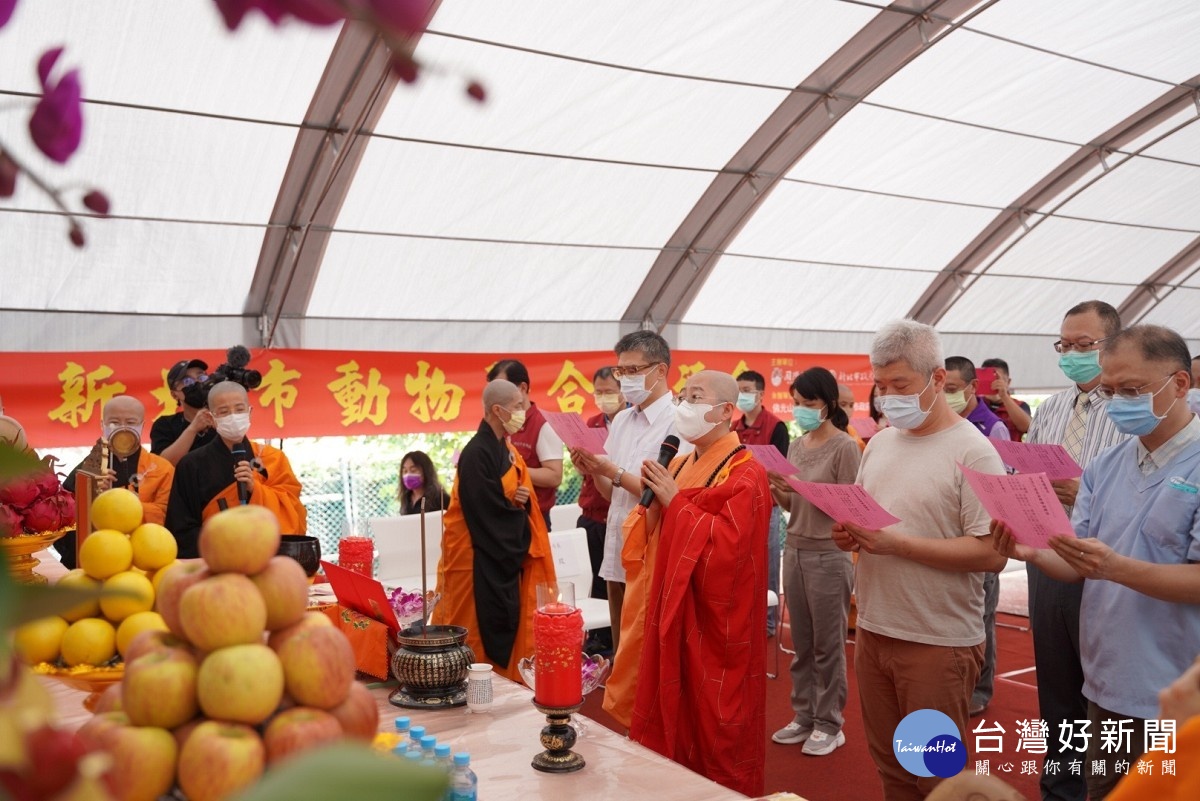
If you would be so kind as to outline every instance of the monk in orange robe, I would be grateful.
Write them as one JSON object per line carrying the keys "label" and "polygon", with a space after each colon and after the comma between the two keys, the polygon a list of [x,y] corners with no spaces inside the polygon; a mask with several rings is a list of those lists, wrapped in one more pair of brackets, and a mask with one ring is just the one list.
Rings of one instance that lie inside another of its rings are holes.
{"label": "monk in orange robe", "polygon": [[533,620],[537,584],[556,581],[548,533],[525,462],[505,436],[521,428],[524,412],[519,388],[504,379],[490,381],[483,392],[485,416],[476,434],[460,454],[449,506],[443,516],[444,529],[437,585],[441,598],[430,621],[435,624],[463,626],[468,632],[466,641],[478,659],[491,663],[500,675],[521,682],[517,662],[533,653]]}
{"label": "monk in orange robe", "polygon": [[246,389],[238,383],[227,381],[216,384],[209,392],[207,401],[218,436],[207,444],[184,455],[177,464],[167,510],[166,526],[176,537],[180,558],[197,558],[199,532],[203,522],[221,510],[243,504],[262,506],[275,513],[283,534],[304,534],[307,529],[307,512],[300,500],[301,485],[284,453],[268,445],[251,442],[248,437],[251,410]]}
{"label": "monk in orange robe", "polygon": [[630,738],[729,788],[753,796],[763,793],[765,753],[765,705],[766,545],[772,501],[765,470],[742,445],[730,428],[737,397],[737,384],[730,375],[705,370],[691,377],[676,412],[676,430],[696,446],[694,453],[675,459],[667,468],[647,460],[641,475],[657,499],[644,514],[636,508],[627,520],[623,554],[627,585],[620,644],[606,691],[605,709],[630,725]]}

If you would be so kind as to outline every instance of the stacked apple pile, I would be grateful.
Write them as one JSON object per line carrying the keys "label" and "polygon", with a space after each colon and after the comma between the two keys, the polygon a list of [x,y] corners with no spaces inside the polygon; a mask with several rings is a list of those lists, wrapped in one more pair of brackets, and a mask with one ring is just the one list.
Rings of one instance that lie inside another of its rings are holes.
{"label": "stacked apple pile", "polygon": [[256,781],[266,767],[309,748],[346,737],[372,741],[378,727],[378,709],[368,689],[354,681],[355,661],[348,641],[323,613],[307,611],[308,581],[303,569],[290,557],[276,556],[281,536],[274,514],[259,506],[238,506],[211,517],[202,528],[199,541],[200,560],[184,560],[161,577],[156,606],[169,631],[142,632],[129,646],[123,680],[102,697],[96,716],[79,731],[85,742],[103,747],[112,754],[114,794],[126,801],[152,801],[177,784],[190,801],[221,799]]}

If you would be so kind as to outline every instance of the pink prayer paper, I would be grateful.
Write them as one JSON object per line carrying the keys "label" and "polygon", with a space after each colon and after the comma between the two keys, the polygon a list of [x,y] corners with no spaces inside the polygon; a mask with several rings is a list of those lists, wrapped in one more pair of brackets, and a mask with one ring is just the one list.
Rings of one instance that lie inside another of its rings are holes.
{"label": "pink prayer paper", "polygon": [[786,476],[798,473],[799,469],[785,458],[773,444],[759,445],[750,444],[746,446],[751,452],[756,460],[769,471],[780,473]]}
{"label": "pink prayer paper", "polygon": [[849,522],[868,530],[878,530],[901,521],[885,510],[859,485],[808,482],[789,477],[785,479],[797,492],[836,522]]}
{"label": "pink prayer paper", "polygon": [[603,454],[607,435],[606,429],[588,427],[584,418],[580,415],[568,412],[552,412],[543,410],[542,413],[547,422],[569,448],[578,448],[593,454]]}
{"label": "pink prayer paper", "polygon": [[1075,533],[1045,473],[1020,473],[1013,475],[993,475],[978,472],[959,464],[959,468],[991,517],[1008,525],[1019,543],[1041,549],[1049,548],[1048,540],[1051,536],[1060,535],[1074,537]]}
{"label": "pink prayer paper", "polygon": [[865,439],[872,437],[878,430],[878,426],[872,418],[868,417],[855,417],[850,420],[850,424],[861,437]]}
{"label": "pink prayer paper", "polygon": [[1023,474],[1036,473],[1045,473],[1049,480],[1072,479],[1082,476],[1082,469],[1060,444],[1040,444],[989,439],[998,452],[1004,464]]}

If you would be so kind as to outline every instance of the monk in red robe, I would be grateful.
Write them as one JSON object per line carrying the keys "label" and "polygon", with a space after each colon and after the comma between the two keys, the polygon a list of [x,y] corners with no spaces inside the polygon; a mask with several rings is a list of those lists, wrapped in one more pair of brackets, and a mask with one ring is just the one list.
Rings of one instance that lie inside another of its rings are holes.
{"label": "monk in red robe", "polygon": [[466,641],[478,660],[492,663],[499,674],[519,682],[518,661],[533,654],[533,621],[537,584],[553,582],[556,576],[545,522],[525,462],[505,436],[520,429],[525,419],[520,389],[504,378],[490,381],[483,392],[485,415],[477,433],[461,451],[449,506],[443,517],[444,528],[437,586],[441,597],[432,617],[433,624],[465,626],[468,633]]}
{"label": "monk in red robe", "polygon": [[738,389],[731,375],[707,370],[690,377],[676,413],[676,430],[696,447],[694,453],[675,459],[667,468],[648,460],[641,475],[657,499],[648,510],[635,509],[627,520],[623,556],[628,580],[619,650],[606,691],[605,706],[615,717],[629,710],[630,738],[731,789],[753,796],[763,793],[765,753],[765,710],[766,540],[772,503],[766,472],[730,430]]}

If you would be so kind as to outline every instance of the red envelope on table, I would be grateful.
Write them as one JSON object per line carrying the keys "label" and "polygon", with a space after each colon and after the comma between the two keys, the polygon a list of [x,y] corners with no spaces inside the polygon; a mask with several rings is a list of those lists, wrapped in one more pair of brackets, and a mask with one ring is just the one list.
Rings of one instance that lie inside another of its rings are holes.
{"label": "red envelope on table", "polygon": [[336,627],[345,634],[353,652],[357,670],[380,679],[387,679],[389,672],[392,637],[399,625],[381,584],[368,576],[322,561],[325,573],[339,603],[324,610]]}

